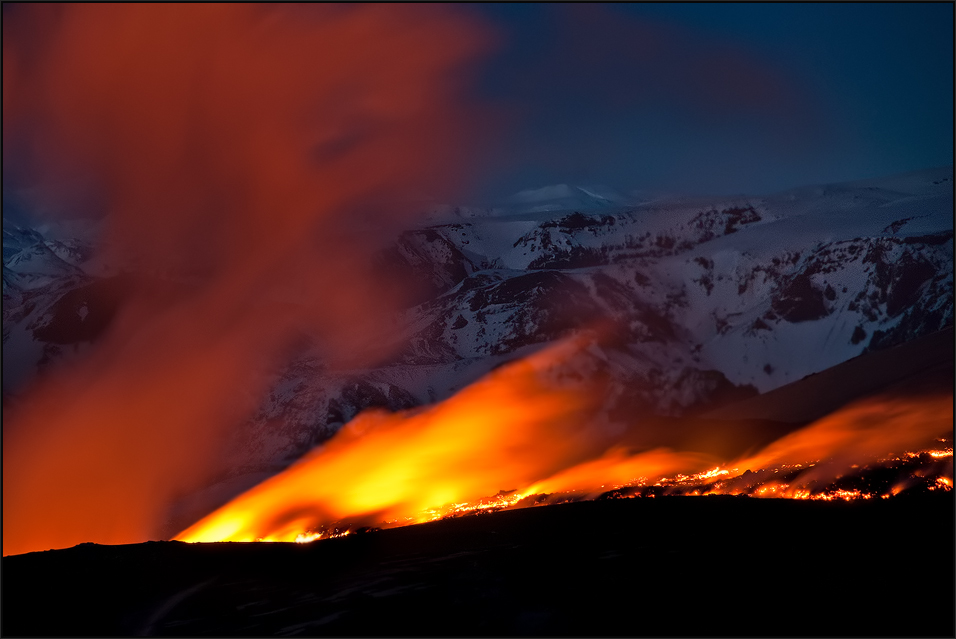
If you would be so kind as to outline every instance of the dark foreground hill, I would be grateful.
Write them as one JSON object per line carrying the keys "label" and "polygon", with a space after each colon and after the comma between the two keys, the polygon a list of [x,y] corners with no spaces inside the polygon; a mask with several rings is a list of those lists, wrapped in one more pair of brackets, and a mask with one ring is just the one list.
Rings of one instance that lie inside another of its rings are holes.
{"label": "dark foreground hill", "polygon": [[195,544],[159,542],[120,546],[81,545],[75,548],[3,557],[3,636],[102,636],[431,635],[718,636],[954,636],[954,501],[952,491],[862,502],[809,502],[731,497],[681,497],[583,502],[473,516],[304,544]]}

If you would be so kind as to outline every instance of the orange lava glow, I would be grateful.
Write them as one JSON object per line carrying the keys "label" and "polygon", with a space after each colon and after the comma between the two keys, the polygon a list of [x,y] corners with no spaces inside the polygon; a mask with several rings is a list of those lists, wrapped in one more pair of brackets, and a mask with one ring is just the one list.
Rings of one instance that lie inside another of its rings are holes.
{"label": "orange lava glow", "polygon": [[[790,496],[814,483],[826,483],[852,473],[864,464],[899,455],[901,451],[926,450],[936,437],[952,431],[953,423],[952,396],[931,396],[915,398],[881,397],[859,401],[835,412],[800,430],[785,436],[753,455],[733,463],[740,469],[759,469],[771,467],[788,467],[799,471],[782,496]],[[839,494],[838,498],[853,498],[845,494]],[[826,460],[825,464],[815,462]]]}
{"label": "orange lava glow", "polygon": [[388,352],[390,305],[402,283],[369,271],[370,255],[421,209],[407,202],[424,194],[442,198],[471,171],[461,150],[480,138],[483,119],[464,90],[474,62],[489,49],[490,33],[454,7],[413,5],[154,4],[5,5],[3,29],[3,119],[5,180],[8,164],[53,210],[77,207],[78,195],[91,193],[105,230],[104,261],[126,272],[128,293],[108,330],[76,364],[50,372],[3,414],[3,553],[7,555],[90,542],[129,543],[169,536],[165,520],[177,498],[203,485],[229,462],[221,458],[225,436],[253,414],[290,345],[308,343],[331,365],[370,363]]}
{"label": "orange lava glow", "polygon": [[579,464],[538,482],[522,491],[526,495],[561,492],[580,491],[595,495],[609,490],[626,486],[645,484],[678,471],[686,471],[711,465],[713,461],[709,456],[697,453],[677,453],[663,448],[629,454],[625,449],[612,448],[609,452],[597,459]]}
{"label": "orange lava glow", "polygon": [[576,462],[593,447],[587,439],[587,417],[594,407],[587,394],[573,387],[562,389],[549,378],[549,373],[575,345],[568,342],[497,370],[443,402],[423,410],[397,414],[367,411],[345,426],[332,440],[281,473],[260,484],[178,535],[177,539],[188,541],[257,540],[293,541],[303,532],[343,518],[374,523],[391,519],[418,522],[434,519],[442,506],[476,501],[499,490],[528,485]]}
{"label": "orange lava glow", "polygon": [[[586,340],[567,342],[500,369],[440,404],[402,414],[364,412],[328,443],[283,472],[259,485],[177,535],[183,541],[308,541],[332,536],[321,531],[336,522],[386,527],[537,503],[539,497],[559,495],[554,501],[591,498],[612,490],[643,488],[655,494],[747,494],[754,497],[833,501],[871,498],[875,495],[857,488],[811,489],[815,482],[829,482],[896,451],[926,445],[952,428],[951,398],[873,399],[854,404],[776,441],[754,455],[722,466],[705,454],[657,449],[634,451],[602,444],[601,429],[587,428],[595,407],[594,390],[585,394],[579,385],[558,386],[548,371],[561,368]],[[949,490],[953,480],[942,475],[933,486]],[[765,478],[733,484],[765,473]]]}
{"label": "orange lava glow", "polygon": [[846,469],[853,465],[921,447],[938,435],[946,433],[952,429],[953,417],[951,396],[912,398],[882,397],[861,401],[837,411],[798,431],[781,438],[754,455],[735,463],[742,468],[756,469],[781,464],[794,464],[826,458],[836,459]]}

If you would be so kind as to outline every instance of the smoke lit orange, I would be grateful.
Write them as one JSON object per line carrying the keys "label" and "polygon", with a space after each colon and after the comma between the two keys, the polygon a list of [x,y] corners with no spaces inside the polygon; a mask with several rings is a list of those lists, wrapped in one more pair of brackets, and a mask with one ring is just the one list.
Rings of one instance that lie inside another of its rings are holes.
{"label": "smoke lit orange", "polygon": [[14,7],[4,14],[4,165],[54,206],[68,211],[82,201],[105,219],[107,260],[126,272],[130,290],[110,328],[87,359],[44,380],[4,417],[3,553],[10,554],[90,542],[127,543],[162,536],[165,514],[176,497],[200,486],[223,467],[224,432],[249,418],[290,340],[304,340],[320,350],[328,363],[371,360],[387,331],[388,304],[401,283],[368,273],[371,253],[410,213],[409,196],[441,195],[466,174],[461,151],[482,124],[461,93],[469,64],[487,48],[487,31],[450,7],[405,5],[81,4]]}

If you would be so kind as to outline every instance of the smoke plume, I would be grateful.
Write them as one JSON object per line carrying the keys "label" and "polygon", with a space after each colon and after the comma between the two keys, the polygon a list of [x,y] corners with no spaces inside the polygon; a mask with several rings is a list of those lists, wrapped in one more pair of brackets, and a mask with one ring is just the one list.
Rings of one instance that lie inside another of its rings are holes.
{"label": "smoke plume", "polygon": [[130,291],[109,330],[86,359],[41,381],[4,420],[4,555],[88,542],[129,543],[156,537],[173,496],[199,485],[223,465],[216,452],[227,430],[248,416],[264,391],[268,369],[292,341],[306,339],[334,363],[374,358],[387,333],[388,300],[399,283],[372,277],[369,265],[378,241],[416,212],[412,200],[461,183],[468,170],[462,160],[482,121],[465,94],[471,65],[490,45],[486,28],[447,8],[418,6],[121,5],[20,6],[4,14],[4,174],[29,183],[65,208],[80,197],[104,218],[109,259],[126,270]]}

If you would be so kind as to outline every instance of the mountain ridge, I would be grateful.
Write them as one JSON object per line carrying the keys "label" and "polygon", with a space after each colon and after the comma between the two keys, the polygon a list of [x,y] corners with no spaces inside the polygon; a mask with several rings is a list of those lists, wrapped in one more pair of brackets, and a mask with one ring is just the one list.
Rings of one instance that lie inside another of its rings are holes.
{"label": "mountain ridge", "polygon": [[[404,346],[376,368],[330,371],[318,356],[304,351],[290,360],[253,416],[230,435],[239,474],[280,467],[325,440],[365,407],[399,410],[442,400],[499,365],[584,330],[592,344],[581,357],[583,370],[602,371],[612,380],[605,408],[611,422],[643,414],[681,415],[768,392],[871,351],[883,349],[953,326],[953,176],[951,167],[873,180],[799,188],[763,197],[691,198],[620,206],[443,218],[400,233],[375,267],[399,273],[410,289],[394,327]],[[95,241],[50,237],[4,222],[4,400],[53,362],[83,355],[100,334],[84,325],[89,317],[108,330],[112,310],[122,305],[123,287],[102,285],[112,273],[96,264]]]}

